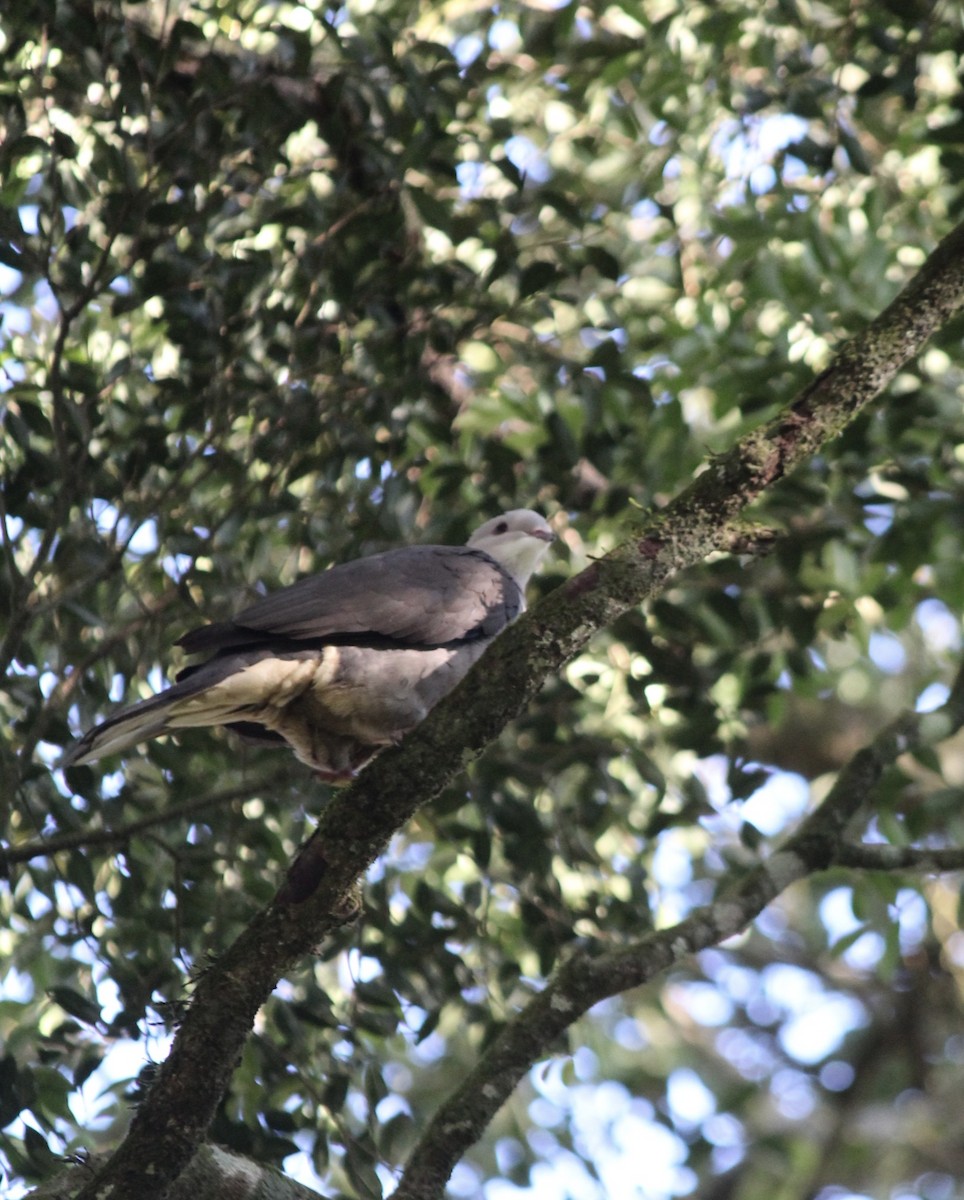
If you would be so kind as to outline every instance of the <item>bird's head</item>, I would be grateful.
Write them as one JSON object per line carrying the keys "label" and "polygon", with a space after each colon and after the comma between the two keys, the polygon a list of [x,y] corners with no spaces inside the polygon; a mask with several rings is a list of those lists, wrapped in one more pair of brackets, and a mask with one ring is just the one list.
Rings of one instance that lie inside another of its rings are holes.
{"label": "bird's head", "polygon": [[523,590],[555,537],[546,520],[537,512],[525,508],[509,511],[486,522],[475,531],[468,540],[468,546],[485,552],[509,572]]}

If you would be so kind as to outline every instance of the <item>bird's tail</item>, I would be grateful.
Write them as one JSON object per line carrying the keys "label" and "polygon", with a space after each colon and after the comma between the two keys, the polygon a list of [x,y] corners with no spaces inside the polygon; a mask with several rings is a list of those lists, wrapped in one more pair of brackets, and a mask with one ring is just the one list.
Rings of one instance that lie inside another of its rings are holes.
{"label": "bird's tail", "polygon": [[59,764],[62,768],[79,765],[122,752],[140,742],[180,729],[241,723],[269,727],[262,737],[274,742],[270,719],[261,712],[283,706],[315,682],[319,664],[316,650],[276,656],[264,647],[246,652],[220,656],[182,672],[170,688],[156,696],[121,710],[86,733],[68,750]]}
{"label": "bird's tail", "polygon": [[59,763],[60,767],[71,767],[91,762],[111,754],[117,754],[144,740],[159,736],[167,731],[170,702],[169,693],[164,693],[124,709],[87,732],[73,746],[68,749]]}

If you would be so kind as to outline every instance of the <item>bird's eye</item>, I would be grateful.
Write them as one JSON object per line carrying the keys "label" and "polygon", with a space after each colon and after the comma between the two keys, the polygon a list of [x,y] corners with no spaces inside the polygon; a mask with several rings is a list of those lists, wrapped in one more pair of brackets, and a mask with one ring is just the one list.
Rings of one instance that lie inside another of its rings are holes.
{"label": "bird's eye", "polygon": [[508,524],[506,521],[502,521],[496,526],[495,531],[498,534],[502,534],[508,532]]}

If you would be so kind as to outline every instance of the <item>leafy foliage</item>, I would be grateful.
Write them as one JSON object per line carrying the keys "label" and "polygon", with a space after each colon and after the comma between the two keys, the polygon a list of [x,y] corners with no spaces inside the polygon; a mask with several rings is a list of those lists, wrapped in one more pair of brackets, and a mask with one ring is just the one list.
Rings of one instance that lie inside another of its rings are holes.
{"label": "leafy foliage", "polygon": [[[271,895],[327,793],[292,760],[206,732],[145,746],[116,769],[51,770],[61,747],[115,702],[148,694],[173,664],[172,638],[267,586],[401,541],[462,541],[481,512],[532,504],[552,515],[565,544],[543,591],[629,531],[633,507],[659,507],[712,455],[778,407],[895,294],[960,209],[964,128],[958,72],[964,37],[948,6],[838,3],[550,5],[266,4],[219,0],[121,6],[69,0],[55,7],[26,0],[2,18],[0,187],[3,599],[3,824],[14,857],[3,899],[0,1098],[9,1181],[39,1180],[65,1151],[114,1146],[197,976]],[[367,879],[361,915],[271,997],[211,1133],[218,1142],[357,1196],[381,1195],[431,1111],[572,944],[614,945],[712,899],[729,868],[752,860],[888,716],[938,696],[959,648],[964,591],[964,377],[958,320],[826,454],[767,494],[754,516],[782,531],[767,559],[710,561],[601,636],[447,795],[408,827]],[[940,1197],[961,1174],[960,934],[953,878],[852,873],[819,877],[790,891],[746,934],[652,987],[600,1006],[526,1083],[452,1183],[454,1195],[500,1197],[568,1170],[586,1195],[814,1194],[827,1187]],[[884,843],[962,844],[960,744],[896,767],[876,797],[868,831]],[[634,1183],[630,1139],[644,1139],[665,1173]],[[864,1120],[899,1099],[900,1125]]]}

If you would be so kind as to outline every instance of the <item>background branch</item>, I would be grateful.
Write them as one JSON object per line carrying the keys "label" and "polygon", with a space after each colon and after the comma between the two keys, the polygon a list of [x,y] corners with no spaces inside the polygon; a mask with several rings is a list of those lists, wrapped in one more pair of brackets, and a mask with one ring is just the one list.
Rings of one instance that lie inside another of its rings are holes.
{"label": "background branch", "polygon": [[[961,668],[945,706],[931,714],[907,713],[889,726],[846,764],[825,800],[769,858],[746,873],[729,875],[716,899],[670,928],[656,931],[615,950],[577,949],[564,961],[542,991],[524,1006],[480,1057],[462,1087],[442,1103],[415,1148],[394,1196],[399,1200],[433,1200],[442,1196],[453,1167],[482,1133],[524,1074],[549,1053],[562,1035],[597,1002],[646,983],[682,959],[739,933],[785,888],[808,875],[860,856],[858,847],[840,848],[839,835],[861,806],[868,805],[883,771],[905,752],[939,742],[964,726],[964,672]],[[948,853],[949,869],[960,868],[964,852],[958,848]],[[887,854],[874,861],[871,855],[857,865],[883,868]],[[919,864],[936,870],[931,856]],[[866,849],[890,851],[903,848],[874,846]],[[900,855],[891,867],[909,865]]]}
{"label": "background branch", "polygon": [[897,846],[885,844],[843,842],[834,854],[834,865],[848,868],[877,871],[894,871],[907,870],[938,873],[964,870],[964,847]]}
{"label": "background branch", "polygon": [[64,851],[125,845],[134,837],[148,830],[217,806],[229,804],[236,800],[250,798],[251,784],[240,788],[233,788],[199,797],[178,805],[173,805],[139,819],[114,828],[100,829],[79,829],[7,847],[0,847],[0,876],[5,875],[13,865],[53,855]]}

